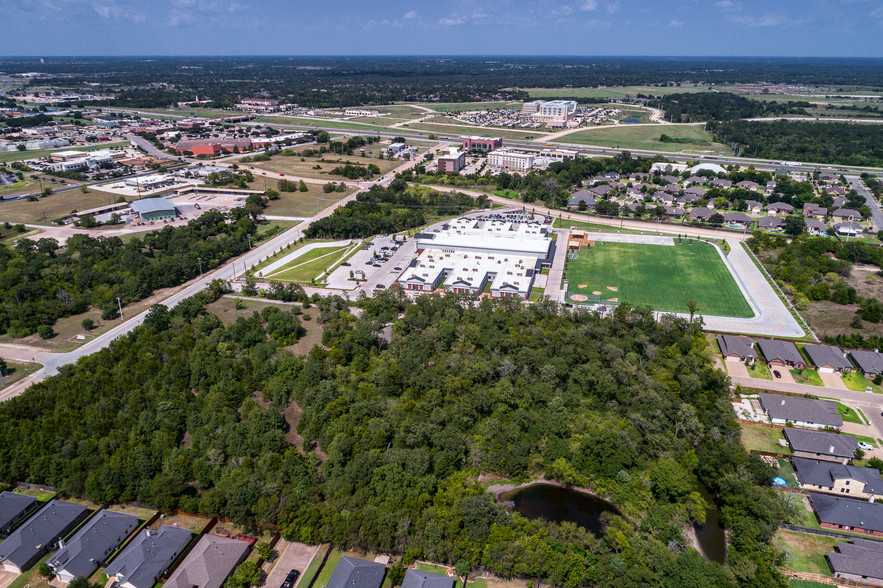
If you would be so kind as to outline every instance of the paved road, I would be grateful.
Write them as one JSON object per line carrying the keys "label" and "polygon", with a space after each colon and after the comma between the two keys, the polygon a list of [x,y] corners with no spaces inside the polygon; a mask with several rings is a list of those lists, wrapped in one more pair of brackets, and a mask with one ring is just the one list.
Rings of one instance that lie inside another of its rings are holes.
{"label": "paved road", "polygon": [[847,179],[852,187],[859,195],[863,196],[871,211],[871,218],[875,231],[883,230],[883,212],[880,205],[863,184],[860,177],[854,176],[848,176]]}

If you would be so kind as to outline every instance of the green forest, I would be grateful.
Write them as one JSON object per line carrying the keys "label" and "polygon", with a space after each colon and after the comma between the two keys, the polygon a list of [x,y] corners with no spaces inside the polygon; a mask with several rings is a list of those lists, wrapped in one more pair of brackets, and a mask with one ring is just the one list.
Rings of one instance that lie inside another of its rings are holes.
{"label": "green forest", "polygon": [[[226,327],[204,307],[215,296],[199,295],[173,309],[153,306],[142,327],[0,406],[0,479],[48,484],[94,501],[133,500],[159,508],[220,515],[252,527],[278,526],[285,538],[311,543],[324,542],[449,563],[464,559],[495,574],[539,579],[560,586],[785,586],[769,542],[786,510],[769,484],[773,470],[743,450],[730,404],[727,378],[714,367],[701,322],[668,316],[657,322],[650,310],[621,306],[609,317],[567,310],[549,302],[526,306],[514,299],[477,299],[463,295],[425,296],[410,303],[400,290],[361,300],[362,314],[358,319],[338,296],[318,301],[324,344],[299,357],[279,348],[297,338],[297,318],[289,311],[255,313]],[[532,520],[507,511],[477,482],[482,475],[525,480],[542,476],[591,489],[612,501],[623,515],[609,517],[599,538],[574,525]],[[692,521],[703,521],[707,504],[698,491],[701,482],[713,493],[729,533],[728,565],[711,564],[691,549],[680,531]],[[285,439],[290,427],[281,413],[294,404],[302,411],[297,429],[303,445],[291,446]],[[389,343],[378,335],[391,322],[393,334]]]}
{"label": "green forest", "polygon": [[248,214],[258,212],[264,207],[260,197],[255,197],[244,207],[235,209],[230,218],[215,210],[208,211],[182,227],[167,227],[124,242],[120,237],[93,237],[83,234],[73,235],[62,249],[54,238],[42,238],[38,240],[20,239],[12,246],[0,244],[0,332],[21,338],[37,331],[51,336],[51,328],[59,318],[80,314],[90,307],[101,308],[105,319],[117,316],[117,296],[123,305],[149,297],[155,289],[179,285],[199,275],[198,257],[207,272],[249,249],[246,234],[257,235],[256,226]]}
{"label": "green forest", "polygon": [[661,97],[657,103],[665,112],[666,118],[673,117],[676,122],[722,121],[749,118],[788,115],[806,115],[804,108],[812,107],[808,101],[790,101],[786,103],[766,102],[751,99],[728,92],[710,92],[677,93]]}

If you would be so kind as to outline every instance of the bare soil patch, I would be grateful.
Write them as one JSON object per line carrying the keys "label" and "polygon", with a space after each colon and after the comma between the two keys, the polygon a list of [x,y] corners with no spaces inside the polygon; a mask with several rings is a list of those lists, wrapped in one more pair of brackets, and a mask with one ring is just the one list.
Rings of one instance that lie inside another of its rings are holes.
{"label": "bare soil patch", "polygon": [[282,412],[284,418],[289,427],[286,437],[287,442],[297,448],[299,452],[304,453],[303,448],[303,438],[297,432],[297,426],[303,411],[296,402],[291,401],[290,405]]}

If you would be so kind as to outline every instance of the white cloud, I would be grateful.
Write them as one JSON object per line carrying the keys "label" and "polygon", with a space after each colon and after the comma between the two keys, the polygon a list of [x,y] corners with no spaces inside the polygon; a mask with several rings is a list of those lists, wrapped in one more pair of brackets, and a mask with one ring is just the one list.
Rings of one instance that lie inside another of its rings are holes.
{"label": "white cloud", "polygon": [[439,19],[438,24],[445,26],[455,26],[464,24],[465,20],[457,16],[452,18],[443,18]]}
{"label": "white cloud", "polygon": [[593,11],[597,9],[597,0],[585,0],[582,5],[578,8],[583,11]]}
{"label": "white cloud", "polygon": [[744,15],[739,16],[729,19],[733,22],[747,26],[754,27],[761,27],[765,28],[780,27],[788,25],[793,25],[800,24],[804,21],[792,20],[784,15],[769,13],[759,17]]}
{"label": "white cloud", "polygon": [[609,14],[613,14],[619,11],[619,10],[621,6],[619,1],[615,0],[615,1],[609,3],[606,8],[606,12]]}
{"label": "white cloud", "polygon": [[116,2],[106,0],[98,1],[92,2],[92,7],[96,14],[105,19],[124,20],[130,20],[136,22],[145,22],[146,16],[142,13],[126,3]]}
{"label": "white cloud", "polygon": [[417,12],[414,9],[404,14],[403,19],[409,20],[418,18]]}
{"label": "white cloud", "polygon": [[876,18],[883,18],[883,5],[880,6],[880,7],[870,13],[869,16]]}
{"label": "white cloud", "polygon": [[731,0],[721,0],[715,4],[715,6],[725,12],[736,12],[742,10],[742,4]]}
{"label": "white cloud", "polygon": [[684,25],[684,21],[672,19],[667,26],[672,27],[681,27]]}
{"label": "white cloud", "polygon": [[597,19],[593,19],[585,22],[585,27],[591,29],[604,29],[608,28],[612,25],[609,21]]}

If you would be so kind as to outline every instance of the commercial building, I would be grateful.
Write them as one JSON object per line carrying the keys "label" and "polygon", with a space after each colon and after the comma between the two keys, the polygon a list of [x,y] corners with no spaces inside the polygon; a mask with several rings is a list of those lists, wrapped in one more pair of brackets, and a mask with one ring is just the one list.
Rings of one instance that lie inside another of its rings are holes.
{"label": "commercial building", "polygon": [[865,499],[874,501],[883,498],[883,482],[879,469],[840,464],[827,461],[815,460],[797,457],[793,457],[792,461],[801,488],[808,490],[847,495],[853,498]]}
{"label": "commercial building", "polygon": [[61,539],[68,535],[78,524],[88,516],[88,510],[85,506],[56,500],[52,500],[17,529],[0,544],[0,569],[20,574],[29,569]]}
{"label": "commercial building", "polygon": [[533,168],[534,158],[534,154],[516,152],[508,149],[504,149],[488,154],[488,165],[495,168],[510,169],[520,171],[528,171]]}
{"label": "commercial building", "polygon": [[4,491],[0,495],[0,536],[4,536],[9,534],[14,526],[23,519],[31,512],[37,508],[38,504],[35,497]]}
{"label": "commercial building", "polygon": [[198,542],[164,585],[165,588],[220,588],[235,569],[247,557],[249,546],[248,542],[212,535],[205,535]]}
{"label": "commercial building", "polygon": [[522,114],[527,115],[531,115],[539,112],[542,105],[546,103],[544,100],[534,100],[536,101],[524,102],[522,109]]}
{"label": "commercial building", "polygon": [[540,151],[540,156],[548,158],[554,162],[557,162],[576,159],[579,155],[579,151],[570,149],[551,149],[547,148]]}
{"label": "commercial building", "polygon": [[460,172],[465,166],[465,152],[457,150],[447,150],[437,158],[438,171],[448,174],[455,174]]}
{"label": "commercial building", "polygon": [[163,220],[174,219],[177,215],[177,210],[172,202],[164,198],[148,198],[134,201],[130,205],[133,211],[139,215],[139,219],[143,222],[159,221]]}
{"label": "commercial building", "polygon": [[883,542],[859,538],[854,538],[850,544],[839,540],[835,546],[836,551],[826,553],[826,558],[835,578],[855,582],[859,585],[868,585],[883,586]]}
{"label": "commercial building", "polygon": [[562,120],[568,118],[575,113],[577,106],[577,101],[559,100],[545,102],[540,105],[538,113],[540,116]]}
{"label": "commercial building", "polygon": [[874,503],[818,493],[809,493],[808,496],[822,528],[843,531],[847,531],[883,537],[883,504]]}
{"label": "commercial building", "polygon": [[858,445],[857,439],[853,436],[786,427],[783,431],[784,437],[788,443],[794,457],[799,457],[848,464],[854,458]]}
{"label": "commercial building", "polygon": [[115,577],[121,588],[152,588],[191,540],[192,534],[189,529],[164,525],[157,530],[144,530],[118,555],[105,571],[108,577]]}
{"label": "commercial building", "polygon": [[761,406],[770,418],[772,423],[783,426],[790,422],[795,426],[817,429],[831,428],[839,432],[843,425],[842,417],[837,413],[837,407],[834,402],[765,393],[760,393],[758,397]]}
{"label": "commercial building", "polygon": [[136,188],[139,191],[151,191],[176,184],[174,177],[167,175],[149,175],[125,179],[125,185]]}
{"label": "commercial building", "polygon": [[53,556],[47,561],[47,565],[52,569],[60,582],[69,583],[76,578],[88,578],[100,565],[104,565],[106,560],[138,526],[139,522],[136,516],[108,510],[101,510],[91,519]]}
{"label": "commercial building", "polygon": [[490,152],[502,147],[502,139],[486,136],[461,136],[462,144],[462,149],[465,151],[477,151]]}

